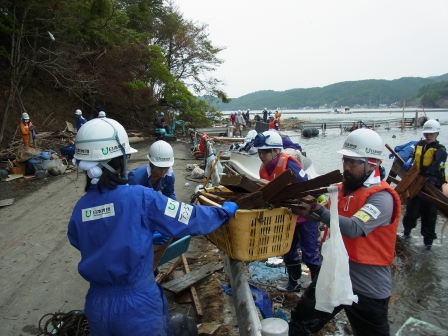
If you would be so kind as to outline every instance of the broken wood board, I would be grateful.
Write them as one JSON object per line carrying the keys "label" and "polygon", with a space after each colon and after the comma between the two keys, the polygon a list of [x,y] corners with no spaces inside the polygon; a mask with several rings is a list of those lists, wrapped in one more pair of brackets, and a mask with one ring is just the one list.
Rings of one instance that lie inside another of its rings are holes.
{"label": "broken wood board", "polygon": [[8,199],[0,200],[0,207],[12,205],[14,201],[14,198],[12,198]]}
{"label": "broken wood board", "polygon": [[408,199],[417,196],[418,194],[424,186],[427,181],[427,178],[419,175],[420,171],[413,165],[406,173],[398,184],[395,188],[395,191],[399,194],[402,204],[406,203]]}
{"label": "broken wood board", "polygon": [[287,169],[268,183],[258,190],[262,192],[263,201],[269,201],[275,196],[284,190],[288,184],[292,183],[297,177],[291,170],[292,169]]}
{"label": "broken wood board", "polygon": [[437,209],[443,213],[444,210],[445,212],[447,208],[448,210],[448,203],[446,203],[439,199],[435,197],[433,197],[425,192],[421,192],[421,193],[426,199],[437,207]]}
{"label": "broken wood board", "polygon": [[156,279],[155,279],[158,284],[162,283],[172,274],[174,270],[182,264],[182,259],[179,257],[170,267],[166,272],[162,272],[157,275]]}
{"label": "broken wood board", "polygon": [[257,191],[246,195],[236,200],[235,201],[235,202],[241,210],[242,209],[247,209],[247,210],[259,208],[266,203],[263,198],[262,192],[261,191]]}
{"label": "broken wood board", "polygon": [[333,184],[338,183],[342,181],[342,175],[339,170],[336,170],[309,180],[292,184],[285,187],[276,196],[275,202],[283,201],[289,199],[295,199],[300,192],[302,196],[308,192],[319,188],[331,186],[329,185]]}
{"label": "broken wood board", "polygon": [[162,287],[167,290],[176,294],[180,293],[187,288],[193,285],[202,279],[212,274],[216,271],[223,269],[223,263],[209,263],[196,270],[192,271],[189,273],[181,277],[162,284]]}
{"label": "broken wood board", "polygon": [[251,180],[247,177],[244,175],[223,175],[221,178],[220,184],[224,186],[230,190],[236,192],[254,192],[260,189],[260,186],[255,182]]}
{"label": "broken wood board", "polygon": [[[196,289],[193,285],[189,287],[190,296],[193,302],[198,318],[202,319],[203,317],[203,313],[197,293]],[[189,274],[190,273],[190,269],[186,258],[184,254],[181,255],[181,256],[183,267],[185,274]]]}

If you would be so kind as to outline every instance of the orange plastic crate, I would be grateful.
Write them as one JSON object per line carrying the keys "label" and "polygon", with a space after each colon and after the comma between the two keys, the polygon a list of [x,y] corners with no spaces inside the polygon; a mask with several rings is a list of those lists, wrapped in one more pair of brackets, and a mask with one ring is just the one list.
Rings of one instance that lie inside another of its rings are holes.
{"label": "orange plastic crate", "polygon": [[[280,256],[288,252],[291,246],[294,231],[297,217],[287,208],[282,207],[272,209],[238,210],[233,218],[231,218],[228,224],[222,226],[207,236],[216,247],[227,254],[233,259],[243,261],[251,261],[262,260],[276,256]],[[199,202],[204,205],[219,205],[203,196],[199,196]],[[231,191],[223,187],[219,187],[219,191]],[[211,188],[206,191],[211,192],[216,191],[216,188]]]}

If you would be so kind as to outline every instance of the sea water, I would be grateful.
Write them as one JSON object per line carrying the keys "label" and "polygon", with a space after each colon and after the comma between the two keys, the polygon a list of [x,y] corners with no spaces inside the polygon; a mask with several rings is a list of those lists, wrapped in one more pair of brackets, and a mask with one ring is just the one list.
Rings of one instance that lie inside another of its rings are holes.
{"label": "sea water", "polygon": [[[425,251],[420,233],[421,221],[412,232],[411,248],[414,252],[408,262],[410,267],[403,273],[394,272],[393,291],[389,309],[389,317],[391,325],[391,334],[394,335],[406,321],[410,317],[427,322],[443,329],[448,330],[448,275],[448,242],[446,230],[444,239],[441,244],[441,230],[446,218],[439,213],[436,231],[439,239],[435,240],[431,251]],[[316,171],[321,175],[337,169],[342,170],[341,155],[336,152],[341,149],[348,132],[341,133],[340,129],[327,129],[324,134],[320,133],[317,137],[308,138],[301,137],[299,133],[290,133],[295,141],[299,142],[308,157],[313,161]],[[391,126],[389,130],[379,126],[376,130],[383,140],[384,144],[388,144],[392,148],[412,140],[418,140],[422,138],[422,129],[406,128],[402,131],[398,125]],[[366,112],[366,117],[360,118],[362,114],[336,115],[337,120],[351,121],[372,119],[383,120],[401,117],[401,112],[391,110],[390,114],[382,112]],[[442,124],[438,140],[448,148],[448,125],[442,125],[448,122],[448,111],[424,111],[428,118],[437,118]],[[329,120],[335,118],[335,114],[313,112],[308,114],[293,114],[298,118],[311,118],[310,121],[323,120]],[[389,151],[384,147],[383,156],[383,165],[388,173],[394,160],[388,158]],[[406,118],[415,117],[415,110],[405,115]],[[401,234],[403,230],[400,220],[399,233]],[[403,215],[405,210],[403,206]]]}

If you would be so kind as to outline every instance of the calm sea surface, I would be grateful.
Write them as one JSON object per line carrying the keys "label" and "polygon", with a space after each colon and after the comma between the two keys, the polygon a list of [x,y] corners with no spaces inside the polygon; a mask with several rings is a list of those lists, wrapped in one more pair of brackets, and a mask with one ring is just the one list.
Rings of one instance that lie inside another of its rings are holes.
{"label": "calm sea surface", "polygon": [[[394,274],[394,282],[389,314],[393,336],[409,317],[413,317],[435,325],[448,331],[448,263],[448,229],[444,232],[443,243],[441,230],[446,218],[439,214],[436,231],[439,237],[434,243],[433,250],[429,252],[423,251],[423,242],[420,233],[420,223],[412,232],[412,241],[411,245],[414,252],[409,261],[410,266],[406,273]],[[312,160],[318,173],[324,174],[337,169],[342,170],[341,155],[336,153],[342,146],[348,132],[343,133],[338,129],[327,129],[326,133],[312,138],[303,138],[298,134],[291,136],[294,141],[298,141],[306,152],[308,157]],[[384,113],[368,110],[364,112],[349,114],[338,114],[322,113],[322,111],[312,110],[310,111],[286,111],[282,111],[284,119],[291,117],[308,120],[314,122],[336,120],[350,121],[365,120],[383,120],[402,117],[402,110],[391,111]],[[379,126],[376,130],[382,138],[384,143],[389,145],[393,148],[397,145],[422,138],[421,128],[415,130],[410,128],[402,131],[395,123],[389,131]],[[419,108],[419,116],[426,114],[430,119],[437,118],[442,124],[448,122],[448,110],[440,111],[427,110],[423,113]],[[442,125],[438,140],[448,148],[448,125]],[[392,160],[387,158],[389,153],[384,147],[383,164],[388,172],[392,164]],[[405,112],[405,118],[415,117],[415,108]],[[251,120],[256,113],[261,111],[251,111]],[[403,232],[401,221],[399,231]],[[224,116],[231,113],[224,112]]]}

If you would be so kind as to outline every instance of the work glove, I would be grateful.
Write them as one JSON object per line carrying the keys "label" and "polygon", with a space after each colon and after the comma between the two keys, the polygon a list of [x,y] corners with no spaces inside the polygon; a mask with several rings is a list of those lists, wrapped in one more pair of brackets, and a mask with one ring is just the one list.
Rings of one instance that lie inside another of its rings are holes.
{"label": "work glove", "polygon": [[29,129],[30,131],[34,131],[34,126],[30,126]]}
{"label": "work glove", "polygon": [[167,237],[156,231],[153,236],[153,244],[158,245],[164,245],[169,239],[169,237]]}
{"label": "work glove", "polygon": [[32,139],[35,140],[36,139],[36,135],[34,134],[33,133]]}
{"label": "work glove", "polygon": [[404,163],[403,167],[406,171],[409,170],[413,163],[413,158],[409,158],[407,162],[405,163]]}
{"label": "work glove", "polygon": [[395,157],[394,154],[390,153],[389,155],[389,159],[393,159]]}
{"label": "work glove", "polygon": [[225,202],[222,204],[222,208],[228,213],[230,218],[234,216],[234,215],[238,209],[238,205],[236,203],[232,202]]}

